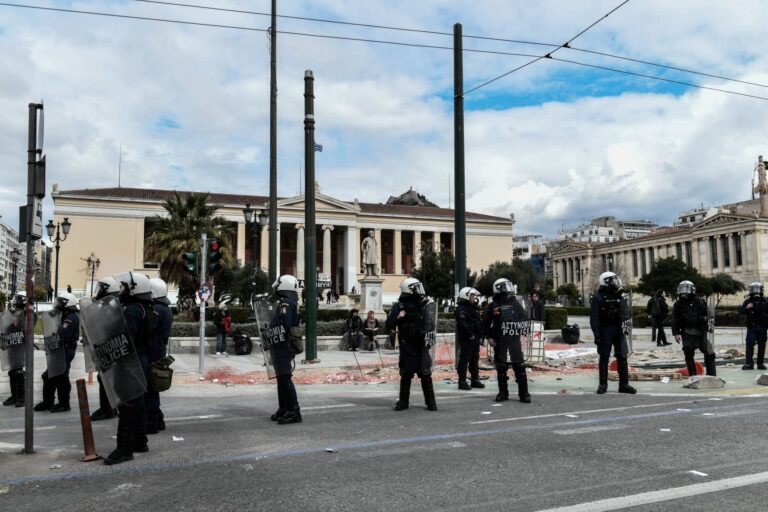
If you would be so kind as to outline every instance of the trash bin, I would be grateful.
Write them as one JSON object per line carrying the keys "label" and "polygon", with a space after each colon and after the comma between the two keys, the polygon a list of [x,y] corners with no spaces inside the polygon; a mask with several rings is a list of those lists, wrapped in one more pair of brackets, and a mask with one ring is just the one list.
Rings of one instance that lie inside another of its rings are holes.
{"label": "trash bin", "polygon": [[570,325],[572,326],[567,325],[561,329],[561,332],[564,343],[571,344],[575,344],[579,343],[580,339],[580,330],[578,324]]}
{"label": "trash bin", "polygon": [[236,334],[233,338],[235,350],[235,355],[246,355],[251,354],[253,348],[253,344],[249,336],[244,334]]}

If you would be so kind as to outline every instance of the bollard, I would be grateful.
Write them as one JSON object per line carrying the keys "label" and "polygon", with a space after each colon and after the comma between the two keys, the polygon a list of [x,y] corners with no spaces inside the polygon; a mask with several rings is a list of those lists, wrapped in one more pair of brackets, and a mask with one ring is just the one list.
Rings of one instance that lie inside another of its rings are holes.
{"label": "bollard", "polygon": [[80,413],[81,425],[82,429],[85,455],[79,459],[85,462],[101,459],[101,456],[96,453],[91,423],[87,394],[84,379],[77,379],[76,384]]}

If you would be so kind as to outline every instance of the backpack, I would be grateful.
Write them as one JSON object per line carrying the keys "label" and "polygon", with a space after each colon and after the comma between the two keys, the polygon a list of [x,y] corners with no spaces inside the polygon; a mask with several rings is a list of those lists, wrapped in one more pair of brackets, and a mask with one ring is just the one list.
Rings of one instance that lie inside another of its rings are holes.
{"label": "backpack", "polygon": [[223,319],[223,325],[225,333],[229,333],[231,329],[232,321],[231,316],[225,316]]}

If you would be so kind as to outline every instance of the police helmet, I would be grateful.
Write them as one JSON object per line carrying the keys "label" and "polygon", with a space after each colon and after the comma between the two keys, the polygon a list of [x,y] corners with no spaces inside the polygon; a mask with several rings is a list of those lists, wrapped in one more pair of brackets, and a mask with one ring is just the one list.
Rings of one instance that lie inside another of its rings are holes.
{"label": "police helmet", "polygon": [[159,278],[151,278],[150,283],[152,298],[155,302],[166,304],[169,304],[169,301],[167,297],[167,285],[165,281]]}
{"label": "police helmet", "polygon": [[425,296],[426,294],[423,284],[419,280],[415,278],[405,278],[400,285],[400,290],[402,294],[406,294],[420,296]]}
{"label": "police helmet", "polygon": [[77,310],[78,306],[78,301],[76,297],[72,294],[68,292],[62,292],[57,297],[57,307],[60,309],[68,309]]}
{"label": "police helmet", "polygon": [[605,272],[599,275],[598,282],[598,286],[616,290],[620,290],[622,286],[621,280],[619,276],[613,272]]}
{"label": "police helmet", "polygon": [[129,295],[137,299],[149,301],[152,299],[150,280],[146,275],[134,272],[126,272],[115,275],[114,278],[120,285],[121,295]]}
{"label": "police helmet", "polygon": [[680,282],[677,288],[677,296],[690,295],[695,295],[696,288],[693,282],[686,280],[681,282]]}
{"label": "police helmet", "polygon": [[458,300],[466,301],[474,304],[478,302],[480,294],[480,292],[474,288],[470,287],[464,287],[459,291]]}
{"label": "police helmet", "polygon": [[275,292],[298,292],[298,280],[294,276],[286,274],[278,277],[276,281],[272,285],[272,287]]}
{"label": "police helmet", "polygon": [[748,290],[750,295],[758,295],[758,294],[762,296],[764,292],[764,287],[762,283],[758,282],[754,282],[749,284]]}
{"label": "police helmet", "polygon": [[513,294],[517,292],[517,288],[509,279],[505,278],[501,278],[496,280],[493,284],[493,295],[506,294]]}
{"label": "police helmet", "polygon": [[26,300],[25,302],[25,297],[19,294],[16,294],[13,298],[11,302],[11,308],[14,310],[19,310],[24,308],[25,306]]}
{"label": "police helmet", "polygon": [[118,295],[120,291],[120,285],[114,278],[110,276],[106,276],[99,279],[97,283],[98,289],[97,294],[97,298],[101,298],[110,295]]}

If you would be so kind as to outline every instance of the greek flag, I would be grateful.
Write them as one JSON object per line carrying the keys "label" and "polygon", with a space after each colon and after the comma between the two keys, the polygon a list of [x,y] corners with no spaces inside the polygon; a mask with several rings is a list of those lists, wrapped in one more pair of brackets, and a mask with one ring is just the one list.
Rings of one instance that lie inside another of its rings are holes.
{"label": "greek flag", "polygon": [[323,150],[323,146],[319,144],[315,144],[314,147],[315,152],[322,152]]}

